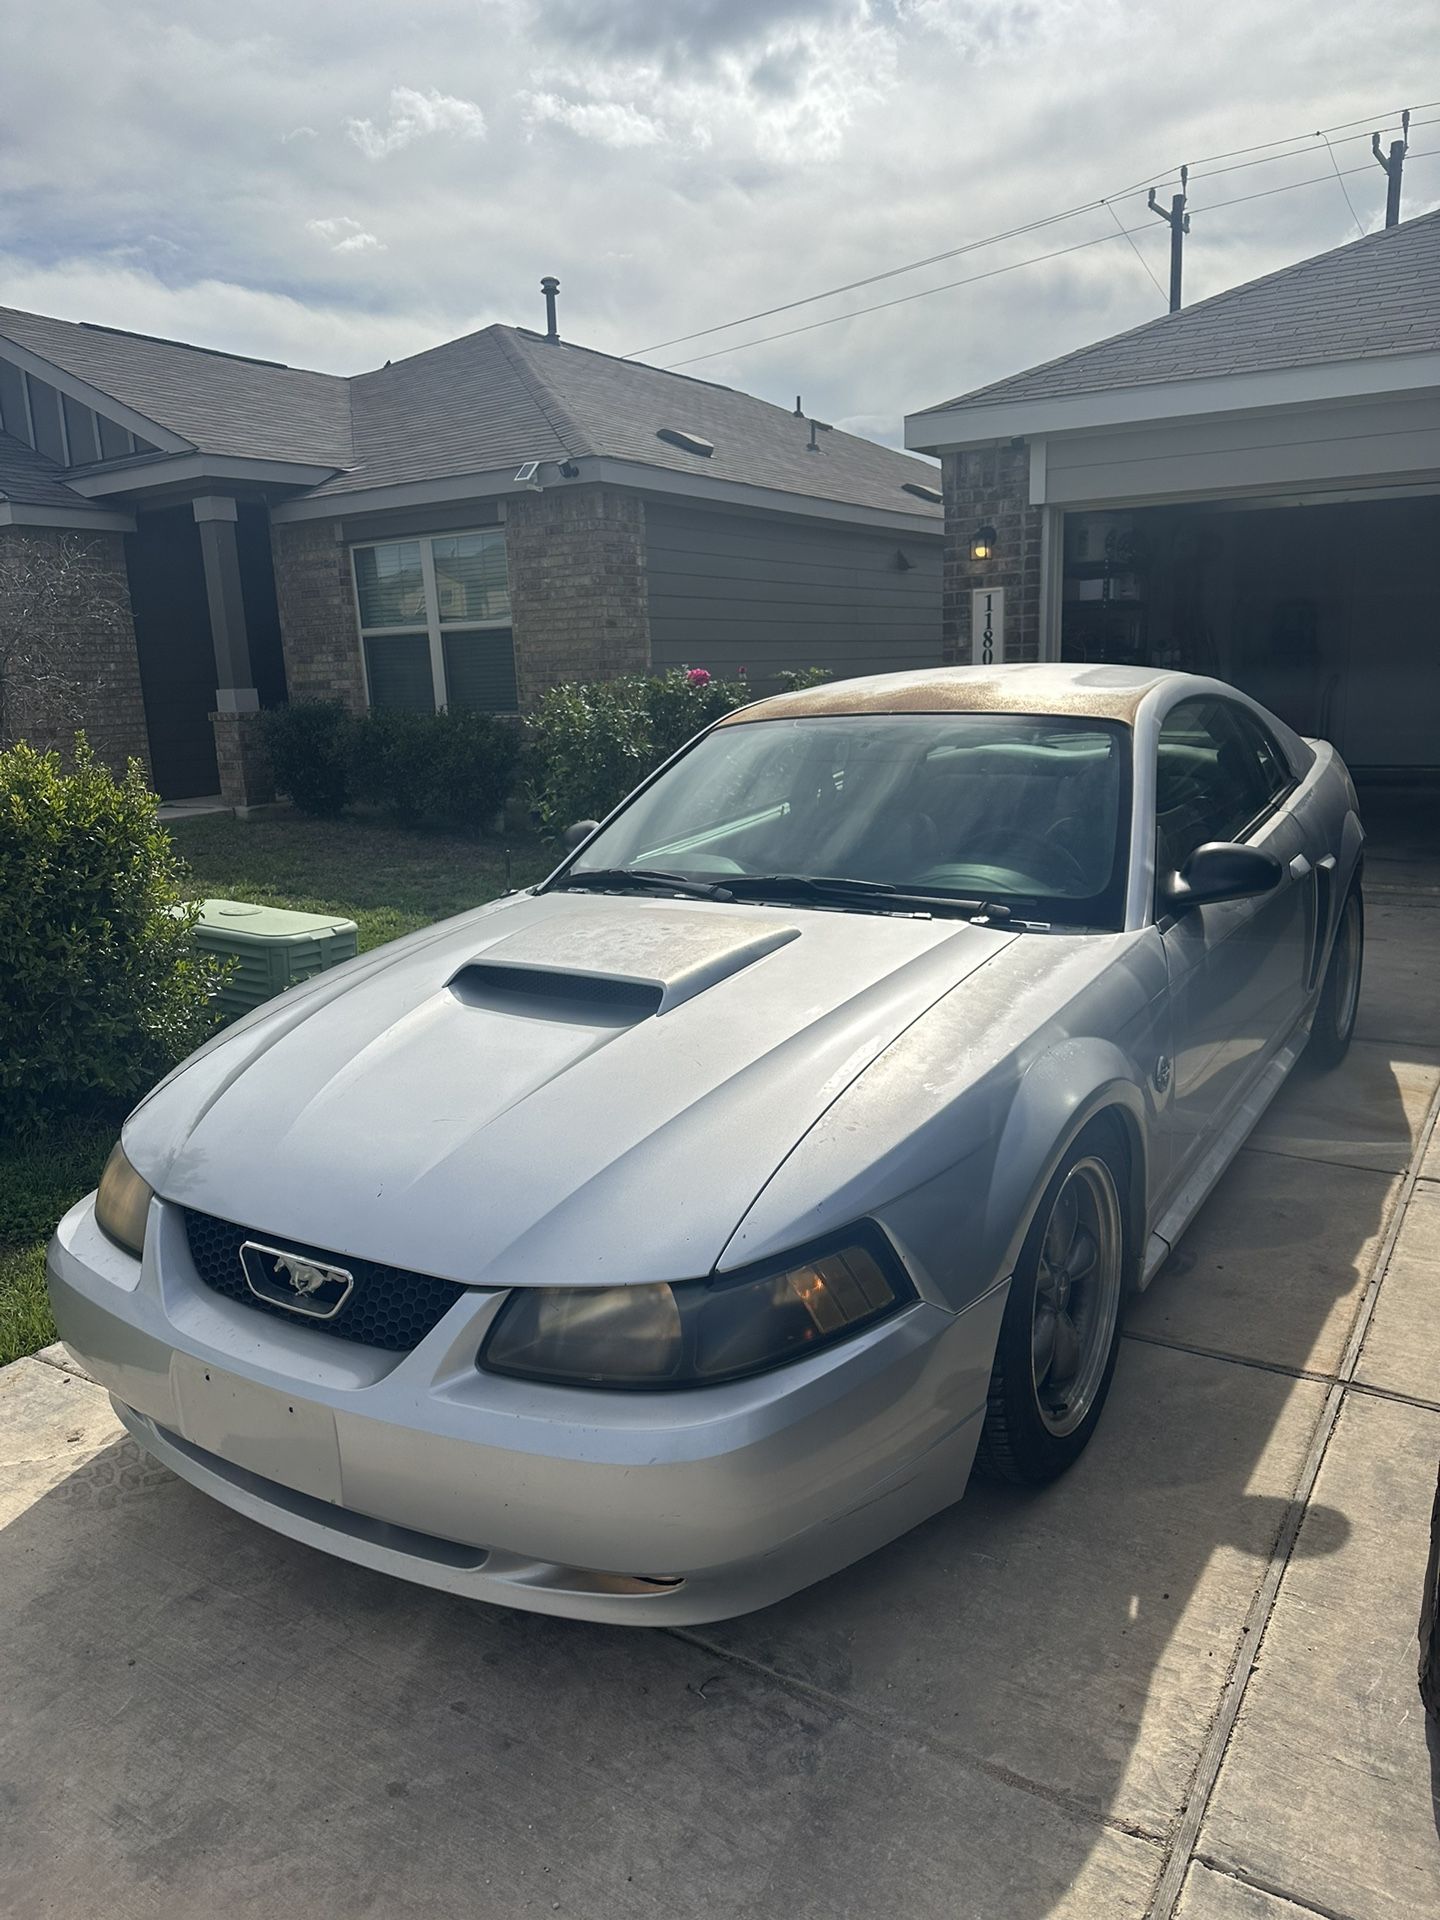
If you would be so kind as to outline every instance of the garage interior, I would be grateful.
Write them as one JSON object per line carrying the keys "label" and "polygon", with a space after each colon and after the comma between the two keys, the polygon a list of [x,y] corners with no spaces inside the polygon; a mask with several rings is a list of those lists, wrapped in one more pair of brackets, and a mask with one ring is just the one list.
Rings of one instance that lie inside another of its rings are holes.
{"label": "garage interior", "polygon": [[1259,498],[1064,514],[1061,655],[1068,660],[1148,665],[1213,675],[1239,686],[1306,735],[1328,737],[1366,783],[1440,783],[1440,492],[1417,491],[1310,504]]}

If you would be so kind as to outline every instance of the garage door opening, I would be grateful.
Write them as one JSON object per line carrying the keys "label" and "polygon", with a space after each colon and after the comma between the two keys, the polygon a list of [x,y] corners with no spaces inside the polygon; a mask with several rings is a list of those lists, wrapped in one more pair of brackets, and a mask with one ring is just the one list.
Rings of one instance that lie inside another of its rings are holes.
{"label": "garage door opening", "polygon": [[1440,494],[1308,506],[1228,502],[1065,514],[1061,654],[1067,660],[1149,665],[1213,675],[1246,690],[1304,734],[1332,739],[1356,773],[1387,778],[1440,777]]}

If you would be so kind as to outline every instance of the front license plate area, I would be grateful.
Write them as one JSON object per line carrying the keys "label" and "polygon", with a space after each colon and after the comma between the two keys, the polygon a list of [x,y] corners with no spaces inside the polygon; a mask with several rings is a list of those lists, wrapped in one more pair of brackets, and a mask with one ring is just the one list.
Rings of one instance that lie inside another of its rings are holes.
{"label": "front license plate area", "polygon": [[171,1382],[181,1435],[193,1445],[291,1489],[337,1504],[341,1502],[341,1478],[337,1432],[333,1413],[324,1406],[292,1398],[181,1353],[172,1354]]}

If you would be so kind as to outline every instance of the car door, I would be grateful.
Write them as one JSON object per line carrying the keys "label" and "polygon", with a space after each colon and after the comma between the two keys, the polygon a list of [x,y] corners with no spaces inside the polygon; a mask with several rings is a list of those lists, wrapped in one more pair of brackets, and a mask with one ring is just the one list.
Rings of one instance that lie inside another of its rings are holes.
{"label": "car door", "polygon": [[1313,894],[1312,868],[1298,827],[1285,804],[1295,779],[1278,744],[1249,710],[1216,695],[1179,702],[1162,724],[1157,751],[1157,876],[1177,871],[1195,848],[1210,841],[1239,841],[1273,855],[1281,869],[1280,884],[1265,895],[1207,904],[1159,919],[1170,982],[1170,1122],[1172,1171],[1178,1178],[1233,1112],[1300,1018],[1305,993]]}

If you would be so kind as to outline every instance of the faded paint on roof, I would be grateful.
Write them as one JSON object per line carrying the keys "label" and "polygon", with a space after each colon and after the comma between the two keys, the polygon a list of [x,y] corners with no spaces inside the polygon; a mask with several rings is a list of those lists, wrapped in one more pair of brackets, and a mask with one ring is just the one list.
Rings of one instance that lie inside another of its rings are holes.
{"label": "faded paint on roof", "polygon": [[1176,676],[1164,670],[1070,663],[1028,663],[988,667],[964,666],[862,677],[770,697],[725,717],[720,726],[760,720],[880,713],[997,712],[1020,714],[1080,715],[1129,722],[1146,695],[1161,682]]}

